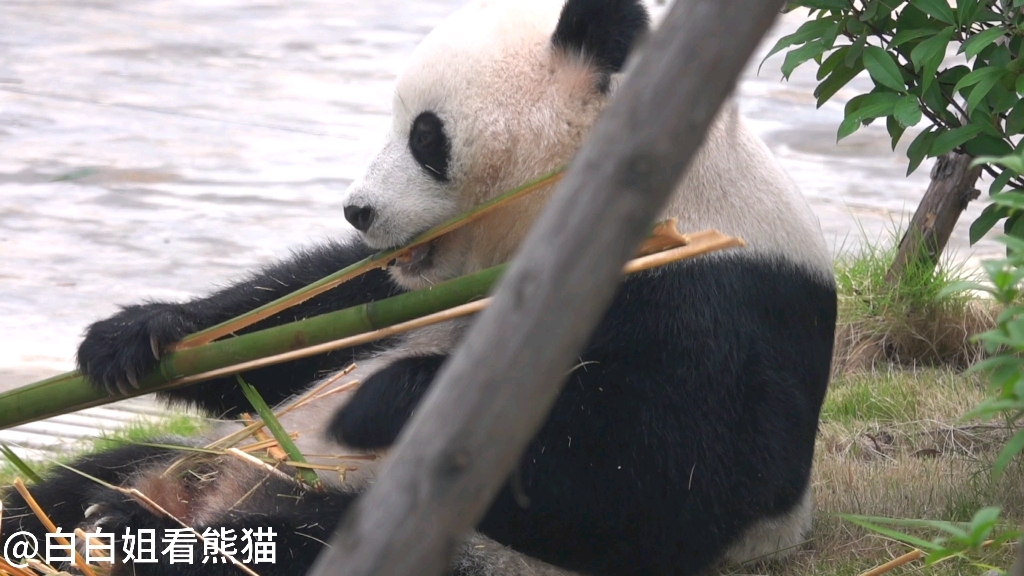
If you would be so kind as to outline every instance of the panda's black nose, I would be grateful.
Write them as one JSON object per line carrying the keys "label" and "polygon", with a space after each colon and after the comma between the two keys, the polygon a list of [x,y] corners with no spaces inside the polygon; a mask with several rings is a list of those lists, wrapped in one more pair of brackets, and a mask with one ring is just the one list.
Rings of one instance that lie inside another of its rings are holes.
{"label": "panda's black nose", "polygon": [[351,205],[344,208],[344,214],[346,218],[355,228],[361,232],[366,232],[372,224],[375,217],[375,212],[370,206],[353,206]]}

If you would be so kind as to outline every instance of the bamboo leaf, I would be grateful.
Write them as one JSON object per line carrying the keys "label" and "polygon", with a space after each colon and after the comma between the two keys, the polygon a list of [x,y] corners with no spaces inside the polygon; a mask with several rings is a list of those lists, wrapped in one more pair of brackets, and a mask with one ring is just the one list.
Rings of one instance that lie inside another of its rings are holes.
{"label": "bamboo leaf", "polygon": [[0,444],[0,453],[23,475],[28,478],[34,483],[42,482],[42,478],[6,444]]}
{"label": "bamboo leaf", "polygon": [[925,540],[884,527],[856,516],[839,514],[837,516],[871,531],[925,550],[938,550],[939,546]]}
{"label": "bamboo leaf", "polygon": [[[295,444],[288,433],[280,423],[271,409],[256,389],[245,381],[241,375],[236,375],[236,379],[243,393],[263,422],[266,427],[274,437],[278,444],[291,460],[303,463],[308,463]],[[310,486],[316,487],[321,484],[318,476],[313,469],[298,468],[298,474]]]}

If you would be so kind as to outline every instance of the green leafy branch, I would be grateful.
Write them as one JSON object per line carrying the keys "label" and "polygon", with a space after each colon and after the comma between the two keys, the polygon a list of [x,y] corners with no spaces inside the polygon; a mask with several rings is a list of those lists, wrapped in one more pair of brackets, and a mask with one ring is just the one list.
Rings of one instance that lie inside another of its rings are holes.
{"label": "green leafy branch", "polygon": [[[956,0],[955,6],[944,0],[792,0],[788,6],[810,9],[810,18],[797,31],[780,39],[767,56],[787,50],[781,70],[787,80],[796,68],[812,61],[817,67],[818,85],[814,92],[819,107],[832,98],[855,77],[866,70],[875,85],[870,92],[853,97],[846,103],[844,118],[838,129],[838,139],[845,138],[872,121],[884,118],[894,150],[907,129],[927,120],[927,124],[908,146],[909,175],[924,161],[953,151],[974,156],[1005,156],[1017,150],[1024,130],[1024,59],[1020,58],[1024,32],[1024,20],[1020,8],[1024,0]],[[971,227],[971,242],[975,242],[1002,219],[1006,233],[1024,238],[1024,218],[994,202]],[[1024,190],[1024,181],[1018,173],[996,164],[985,163],[982,169],[994,178],[988,192],[994,196],[1005,190]],[[956,57],[946,58],[952,48]]]}
{"label": "green leafy branch", "polygon": [[[915,547],[926,553],[926,564],[931,565],[952,557],[968,558],[986,548],[996,547],[1017,539],[1022,535],[1020,531],[1001,528],[999,524],[1000,510],[997,506],[980,509],[969,522],[953,522],[911,519],[896,519],[880,517],[841,514],[837,516],[871,531]],[[894,528],[923,529],[940,534],[929,541]]]}

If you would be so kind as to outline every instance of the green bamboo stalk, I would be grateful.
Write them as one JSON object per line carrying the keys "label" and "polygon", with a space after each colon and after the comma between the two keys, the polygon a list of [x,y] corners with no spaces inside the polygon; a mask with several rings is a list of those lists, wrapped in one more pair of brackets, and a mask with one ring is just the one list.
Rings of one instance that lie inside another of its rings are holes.
{"label": "green bamboo stalk", "polygon": [[425,244],[447,233],[483,216],[497,208],[558,181],[567,167],[563,166],[547,174],[501,195],[428,230],[401,248],[379,252],[305,287],[239,316],[185,337],[175,347],[179,350],[199,346],[220,338],[277,313],[284,309],[298,304],[370,270],[383,267],[396,258],[414,248]]}
{"label": "green bamboo stalk", "polygon": [[[226,372],[214,376],[207,373],[225,368],[232,372],[237,365],[378,330],[462,305],[486,295],[505,269],[505,264],[451,280],[429,288],[214,342],[165,354],[155,370],[138,381],[139,388],[126,395],[109,396],[93,387],[78,371],[66,373],[7,392],[0,395],[0,430],[14,426],[92,407],[223,376]],[[664,249],[675,243],[698,242],[689,246],[695,249],[690,256],[680,255],[674,258],[684,258],[710,251],[742,245],[742,241],[709,231],[686,236],[679,235],[673,222],[669,230],[660,222],[655,228],[651,250],[642,247],[641,254]],[[697,246],[715,234],[718,238],[704,246]],[[659,263],[647,263],[646,267],[663,265],[672,259]]]}
{"label": "green bamboo stalk", "polygon": [[[235,377],[247,399],[253,407],[265,426],[277,440],[278,444],[291,460],[302,463],[307,463],[307,461],[291,438],[289,434],[280,423],[269,406],[256,389],[242,378],[240,374]],[[299,469],[298,474],[310,487],[320,487],[320,481],[316,472],[310,469]]]}
{"label": "green bamboo stalk", "polygon": [[163,357],[156,370],[139,380],[139,388],[126,396],[111,397],[99,391],[76,371],[59,375],[0,395],[0,429],[170,388],[175,380],[257,359],[380,329],[454,307],[485,296],[504,270],[504,264],[451,280],[426,289],[411,292],[310,318],[167,354]]}

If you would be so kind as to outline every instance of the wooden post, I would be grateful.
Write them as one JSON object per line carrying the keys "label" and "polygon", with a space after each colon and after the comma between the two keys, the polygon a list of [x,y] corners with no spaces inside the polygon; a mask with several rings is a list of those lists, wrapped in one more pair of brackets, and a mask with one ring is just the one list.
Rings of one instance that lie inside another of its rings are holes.
{"label": "wooden post", "polygon": [[782,7],[782,0],[678,0],[628,71],[623,85],[593,130],[561,186],[523,244],[496,291],[494,302],[477,320],[437,378],[431,391],[400,437],[376,483],[352,507],[310,574],[361,576],[437,575],[446,569],[462,537],[478,522],[546,417],[572,364],[615,294],[624,263],[634,251],[703,140],[706,131],[752,53]]}
{"label": "wooden post", "polygon": [[1024,576],[1024,538],[1021,538],[1017,545],[1018,548],[1016,561],[1007,573],[1010,576]]}
{"label": "wooden post", "polygon": [[932,267],[936,265],[960,216],[970,201],[976,199],[980,193],[974,188],[981,173],[981,167],[970,168],[973,157],[955,152],[950,152],[938,158],[931,172],[931,182],[912,218],[911,223],[900,242],[897,254],[884,279],[889,283],[898,282],[907,266],[917,261],[922,261]]}

